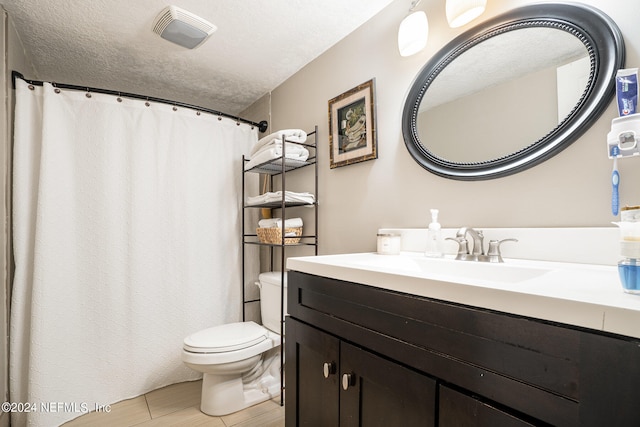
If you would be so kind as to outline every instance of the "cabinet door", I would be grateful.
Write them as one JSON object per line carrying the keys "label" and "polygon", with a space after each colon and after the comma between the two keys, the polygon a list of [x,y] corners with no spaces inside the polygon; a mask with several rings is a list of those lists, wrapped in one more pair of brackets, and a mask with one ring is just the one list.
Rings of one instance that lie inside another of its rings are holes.
{"label": "cabinet door", "polygon": [[339,421],[339,386],[338,382],[339,340],[336,338],[288,317],[287,316],[285,341],[286,361],[285,365],[286,379],[286,392],[285,418],[287,427],[302,426],[337,426]]}
{"label": "cabinet door", "polygon": [[435,380],[347,343],[341,341],[340,360],[341,383],[340,388],[340,426],[435,426],[436,386]]}
{"label": "cabinet door", "polygon": [[495,426],[514,427],[522,427],[534,425],[513,416],[462,393],[453,390],[444,386],[440,386],[439,401],[439,427],[491,427]]}

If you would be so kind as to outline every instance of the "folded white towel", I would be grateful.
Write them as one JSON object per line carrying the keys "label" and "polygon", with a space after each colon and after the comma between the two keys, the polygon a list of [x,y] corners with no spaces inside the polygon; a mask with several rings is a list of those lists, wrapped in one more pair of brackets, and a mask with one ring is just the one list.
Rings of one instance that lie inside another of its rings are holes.
{"label": "folded white towel", "polygon": [[254,154],[264,146],[273,142],[273,140],[277,140],[282,141],[283,137],[289,142],[304,143],[307,138],[306,132],[300,129],[284,129],[286,130],[281,130],[268,135],[260,139],[252,149],[250,154]]}
{"label": "folded white towel", "polygon": [[[280,158],[282,155],[282,143],[280,146],[276,145],[266,147],[262,149],[254,155],[251,158],[245,165],[245,170],[248,170],[256,166],[274,159]],[[301,146],[294,144],[287,144],[286,149],[286,159],[290,159],[303,162],[308,159],[309,153],[307,149]],[[289,147],[289,145],[298,147],[299,148]]]}
{"label": "folded white towel", "polygon": [[[280,155],[282,154],[282,149],[283,145],[281,140],[273,140],[273,142],[262,147],[253,153],[251,157],[254,157],[259,155],[265,151],[273,150]],[[295,143],[291,143],[287,142],[285,145],[286,151],[286,156],[289,157],[289,155],[297,155],[306,154],[308,157],[308,150],[303,146],[299,144]]]}
{"label": "folded white towel", "polygon": [[[286,219],[284,222],[284,227],[287,228],[294,228],[301,227],[303,226],[303,222],[301,218],[289,218],[291,219]],[[281,228],[282,226],[282,220],[278,220],[276,223],[276,227]]]}
{"label": "folded white towel", "polygon": [[[276,192],[268,192],[261,195],[247,197],[246,204],[249,205],[257,205],[280,202],[282,199],[282,194],[281,190]],[[304,192],[300,193],[285,191],[285,202],[293,202],[309,204],[313,204],[315,201],[315,196],[311,193]]]}
{"label": "folded white towel", "polygon": [[270,219],[265,219],[259,220],[258,225],[261,228],[269,228],[276,227],[277,221],[281,219],[278,218],[268,218]]}
{"label": "folded white towel", "polygon": [[[282,222],[281,218],[272,218],[270,219],[264,219],[259,221],[258,226],[261,228],[282,228]],[[301,218],[291,218],[285,220],[284,224],[285,228],[295,228],[303,226],[303,222]]]}

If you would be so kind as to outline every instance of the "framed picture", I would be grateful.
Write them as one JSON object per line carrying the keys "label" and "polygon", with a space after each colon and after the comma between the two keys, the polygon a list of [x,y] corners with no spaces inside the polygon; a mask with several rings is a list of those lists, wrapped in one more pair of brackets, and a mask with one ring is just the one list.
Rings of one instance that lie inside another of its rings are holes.
{"label": "framed picture", "polygon": [[377,134],[375,122],[375,79],[372,79],[330,100],[328,104],[329,108],[329,125],[330,169],[377,158]]}

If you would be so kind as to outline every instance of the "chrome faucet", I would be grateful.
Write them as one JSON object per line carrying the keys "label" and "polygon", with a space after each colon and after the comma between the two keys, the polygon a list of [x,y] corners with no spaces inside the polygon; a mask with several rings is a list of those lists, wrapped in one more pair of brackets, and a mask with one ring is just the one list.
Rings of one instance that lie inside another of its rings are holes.
{"label": "chrome faucet", "polygon": [[[484,236],[482,230],[476,230],[470,227],[461,227],[457,232],[455,238],[447,238],[447,240],[452,240],[458,242],[458,252],[455,260],[462,260],[488,262],[503,262],[500,251],[500,244],[506,241],[513,241],[517,242],[517,239],[491,240],[489,244],[489,249],[486,255],[484,252]],[[473,242],[473,248],[471,252],[469,249],[467,235],[470,236]]]}
{"label": "chrome faucet", "polygon": [[[483,241],[484,237],[482,232],[469,227],[461,227],[458,231],[454,240],[459,243],[459,250],[456,259],[465,260],[478,261],[484,256]],[[471,236],[473,243],[473,247],[472,252],[469,251],[467,234]]]}
{"label": "chrome faucet", "polygon": [[463,227],[457,232],[456,237],[462,237],[466,238],[466,235],[469,234],[473,240],[473,250],[471,254],[476,256],[484,255],[483,242],[484,237],[482,230],[476,230],[472,228],[468,227]]}

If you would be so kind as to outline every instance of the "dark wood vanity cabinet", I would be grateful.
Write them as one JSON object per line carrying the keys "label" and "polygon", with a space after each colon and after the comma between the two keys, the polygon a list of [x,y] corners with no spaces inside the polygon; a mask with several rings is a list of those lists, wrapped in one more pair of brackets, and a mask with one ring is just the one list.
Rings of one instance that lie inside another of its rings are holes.
{"label": "dark wood vanity cabinet", "polygon": [[285,326],[287,341],[286,348],[285,379],[291,376],[292,380],[285,380],[290,383],[295,383],[294,387],[287,389],[285,382],[286,412],[286,426],[293,426],[297,425],[308,426],[316,425],[333,426],[339,425],[339,384],[337,366],[340,359],[339,350],[339,339],[319,330],[287,317]]}
{"label": "dark wood vanity cabinet", "polygon": [[577,426],[640,426],[640,340],[606,334],[382,289],[291,271],[288,277],[288,316],[286,320],[286,426],[345,426],[358,425],[399,426],[516,426],[539,425]]}
{"label": "dark wood vanity cabinet", "polygon": [[435,426],[436,384],[435,380],[337,338],[289,317],[286,322],[287,340],[287,378],[293,377],[296,385],[287,391],[287,409],[286,426],[354,426],[369,425],[392,426]]}

